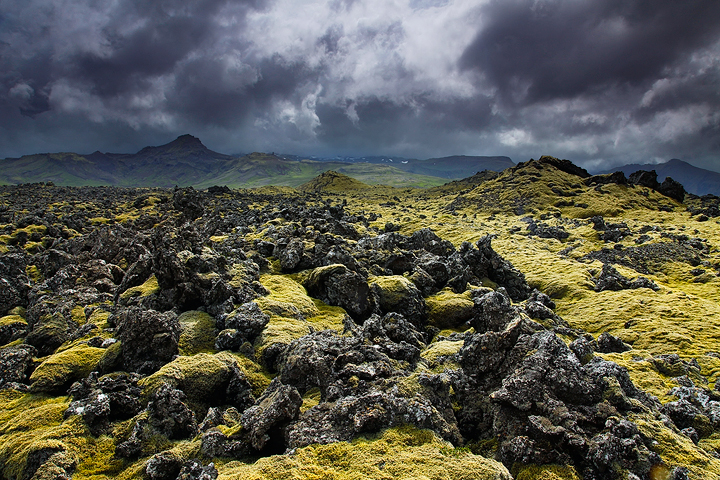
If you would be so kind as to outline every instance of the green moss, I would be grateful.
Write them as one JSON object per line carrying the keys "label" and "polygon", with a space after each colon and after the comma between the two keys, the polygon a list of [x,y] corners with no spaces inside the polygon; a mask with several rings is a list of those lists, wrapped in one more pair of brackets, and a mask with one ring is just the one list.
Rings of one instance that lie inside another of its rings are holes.
{"label": "green moss", "polygon": [[386,311],[391,311],[395,310],[397,306],[405,302],[410,292],[417,289],[409,279],[402,276],[396,275],[391,276],[387,276],[371,277],[369,281],[370,285],[376,285],[379,289],[379,302],[382,309]]}
{"label": "green moss", "polygon": [[219,466],[219,479],[243,478],[248,480],[273,479],[326,479],[330,480],[393,479],[442,479],[465,480],[475,479],[508,480],[512,478],[503,465],[496,461],[468,453],[455,454],[451,445],[441,440],[431,432],[409,427],[397,427],[386,431],[379,436],[357,439],[352,442],[343,442],[326,445],[315,445],[299,449],[295,455],[265,457],[250,465],[235,461]]}
{"label": "green moss", "polygon": [[41,283],[44,279],[41,273],[36,265],[28,265],[26,268],[26,274],[31,281],[35,283]]}
{"label": "green moss", "polygon": [[87,321],[84,307],[80,306],[75,306],[71,311],[71,316],[73,320],[79,325],[84,325]]}
{"label": "green moss", "polygon": [[305,318],[313,317],[320,313],[314,301],[307,294],[305,288],[289,276],[283,275],[264,274],[260,278],[260,282],[270,291],[269,295],[260,298],[255,301],[267,315],[291,318],[296,317],[298,313]]}
{"label": "green moss", "polygon": [[449,368],[458,368],[457,364],[451,360],[452,356],[459,352],[463,345],[464,341],[460,340],[461,341],[439,341],[431,343],[426,349],[421,352],[421,358],[426,360],[432,369],[440,368],[442,370]]}
{"label": "green moss", "polygon": [[303,402],[300,408],[301,414],[313,407],[318,405],[321,400],[321,393],[319,388],[312,388],[306,392],[303,396]]}
{"label": "green moss", "polygon": [[433,325],[441,329],[455,327],[461,325],[472,317],[474,303],[470,295],[470,290],[461,294],[457,294],[447,288],[425,299],[429,314],[429,322]]}
{"label": "green moss", "polygon": [[179,340],[179,350],[181,355],[192,355],[203,352],[215,352],[214,343],[216,335],[216,327],[215,320],[208,313],[197,311],[189,311],[182,314],[177,318],[182,328]]}
{"label": "green moss", "polygon": [[75,381],[86,377],[96,366],[105,353],[105,349],[92,347],[82,344],[50,356],[29,376],[32,383],[31,390],[35,392],[46,392],[61,391]]}
{"label": "green moss", "polygon": [[666,427],[661,420],[655,418],[648,414],[630,414],[629,419],[638,425],[641,432],[657,442],[654,449],[669,467],[683,466],[689,469],[689,478],[720,478],[720,461],[695,444],[687,437]]}
{"label": "green moss", "polygon": [[518,467],[515,480],[582,480],[573,466],[551,465],[524,465]]}
{"label": "green moss", "polygon": [[158,293],[160,289],[157,278],[153,275],[140,286],[132,287],[128,289],[120,295],[120,298],[145,297]]}
{"label": "green moss", "polygon": [[15,324],[20,324],[27,325],[27,321],[22,317],[18,315],[14,315],[10,314],[12,315],[7,315],[3,317],[0,317],[0,327],[9,326]]}
{"label": "green moss", "polygon": [[242,369],[233,355],[227,352],[221,352],[214,355],[203,353],[190,356],[180,356],[171,362],[165,365],[158,371],[140,381],[139,386],[143,388],[144,397],[149,397],[155,390],[165,383],[182,390],[186,393],[190,407],[202,418],[208,406],[216,404],[217,392],[224,391],[232,375],[232,368],[236,366]]}

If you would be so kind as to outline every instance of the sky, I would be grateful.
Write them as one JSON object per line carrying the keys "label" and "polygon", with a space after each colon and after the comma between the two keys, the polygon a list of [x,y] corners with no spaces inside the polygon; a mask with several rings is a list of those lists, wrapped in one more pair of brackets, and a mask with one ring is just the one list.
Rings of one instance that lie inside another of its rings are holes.
{"label": "sky", "polygon": [[518,163],[545,154],[568,159],[593,171],[627,163],[658,163],[675,157],[705,168],[720,170],[720,2],[713,0],[328,0],[0,0],[0,158],[42,152],[135,152],[148,145],[161,145],[186,132],[198,137],[211,149],[224,153],[277,152],[307,155],[389,155],[424,158],[452,155],[507,155]]}

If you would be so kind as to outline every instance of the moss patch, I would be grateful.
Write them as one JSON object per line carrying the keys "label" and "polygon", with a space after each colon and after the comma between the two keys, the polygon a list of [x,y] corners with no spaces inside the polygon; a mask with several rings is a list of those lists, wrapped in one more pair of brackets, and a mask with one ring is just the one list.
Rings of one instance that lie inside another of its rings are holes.
{"label": "moss patch", "polygon": [[179,340],[179,350],[181,355],[192,355],[203,352],[215,352],[214,343],[216,335],[216,327],[215,320],[208,313],[197,311],[189,311],[182,314],[177,318],[182,328]]}
{"label": "moss patch", "polygon": [[160,292],[160,288],[156,277],[153,275],[141,285],[134,287],[129,288],[119,296],[121,298],[144,297]]}
{"label": "moss patch", "polygon": [[32,384],[31,388],[33,392],[61,392],[73,382],[86,377],[96,366],[105,353],[105,349],[92,347],[85,344],[81,344],[50,356],[34,371],[30,377]]}
{"label": "moss patch", "polygon": [[425,299],[429,314],[429,322],[433,325],[442,329],[455,327],[461,325],[471,318],[474,304],[469,291],[459,294],[454,293],[451,289],[445,289]]}
{"label": "moss patch", "polygon": [[252,464],[232,462],[219,466],[219,479],[243,478],[248,480],[273,479],[326,479],[330,480],[369,479],[441,479],[450,478],[456,480],[484,479],[491,480],[508,480],[512,478],[506,468],[499,462],[466,452],[459,453],[431,432],[409,427],[398,427],[386,431],[378,437],[360,438],[350,442],[343,442],[327,445],[315,445],[299,449],[293,456],[275,456],[263,458]]}

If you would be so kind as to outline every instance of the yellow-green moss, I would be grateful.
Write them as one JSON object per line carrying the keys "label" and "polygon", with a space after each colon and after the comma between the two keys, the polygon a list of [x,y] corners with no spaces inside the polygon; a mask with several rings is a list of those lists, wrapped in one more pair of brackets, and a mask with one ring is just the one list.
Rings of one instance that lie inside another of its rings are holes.
{"label": "yellow-green moss", "polygon": [[638,425],[641,432],[657,442],[654,449],[661,457],[670,469],[676,466],[683,466],[688,468],[691,479],[720,478],[720,460],[712,456],[695,444],[687,437],[668,428],[664,425],[662,421],[654,418],[648,414],[630,414],[629,419]]}
{"label": "yellow-green moss", "polygon": [[75,306],[71,311],[71,317],[76,323],[80,325],[84,325],[87,321],[85,313],[84,307],[80,306]]}
{"label": "yellow-green moss", "polygon": [[67,385],[72,382],[86,377],[96,366],[105,353],[105,349],[92,347],[85,344],[81,344],[74,347],[50,356],[34,371],[30,377],[32,384],[31,388],[33,392],[50,392]]}
{"label": "yellow-green moss", "polygon": [[404,277],[399,275],[394,275],[390,276],[385,276],[371,277],[368,282],[372,285],[376,285],[379,289],[379,300],[381,308],[390,311],[406,299],[409,291],[415,288],[411,281]]}
{"label": "yellow-green moss", "polygon": [[12,315],[7,315],[3,317],[0,317],[0,327],[7,326],[15,324],[22,324],[27,325],[27,321],[23,317],[16,315],[10,314]]}
{"label": "yellow-green moss", "polygon": [[300,409],[301,413],[303,413],[313,407],[318,405],[321,400],[321,393],[319,388],[312,388],[306,392],[303,396],[303,402]]}
{"label": "yellow-green moss", "polygon": [[512,478],[506,468],[499,462],[469,453],[454,454],[454,449],[431,432],[409,427],[397,427],[386,431],[380,436],[326,445],[314,445],[299,449],[295,455],[265,457],[250,465],[235,461],[219,466],[219,480],[242,478],[248,480],[291,479],[316,479],[339,480],[381,479],[385,480],[406,479],[420,480],[441,479],[466,480],[508,480]]}
{"label": "yellow-green moss", "polygon": [[[457,364],[448,360],[449,358],[459,352],[463,345],[464,341],[445,341],[432,342],[426,349],[421,352],[421,358],[425,359],[431,368],[434,368],[440,366],[444,369],[447,368],[456,368]],[[448,363],[445,365],[441,366],[440,363]]]}
{"label": "yellow-green moss", "polygon": [[429,315],[429,322],[433,325],[441,329],[460,325],[471,318],[474,303],[470,295],[471,291],[467,291],[461,294],[457,294],[447,288],[425,299]]}
{"label": "yellow-green moss", "polygon": [[582,480],[573,466],[552,465],[529,465],[525,466],[519,466],[514,480]]}
{"label": "yellow-green moss", "polygon": [[182,329],[179,341],[179,350],[181,355],[192,355],[202,352],[213,352],[216,333],[216,329],[215,320],[208,313],[197,311],[188,311],[177,317]]}
{"label": "yellow-green moss", "polygon": [[285,275],[264,274],[260,278],[260,282],[270,291],[269,295],[255,300],[264,312],[272,316],[277,316],[289,318],[293,318],[298,312],[306,318],[312,317],[318,315],[319,311],[313,299],[308,296],[305,288],[290,277]]}
{"label": "yellow-green moss", "polygon": [[26,268],[26,274],[31,281],[35,283],[41,283],[44,279],[42,274],[36,265],[28,265]]}
{"label": "yellow-green moss", "polygon": [[259,373],[259,366],[256,370],[246,362],[238,361],[238,357],[228,352],[221,352],[214,355],[203,353],[190,356],[180,356],[153,374],[141,380],[139,384],[143,389],[143,393],[146,398],[163,383],[167,383],[174,387],[182,390],[186,393],[189,404],[194,411],[202,416],[209,405],[213,403],[213,398],[217,391],[221,391],[232,376],[232,367],[237,366],[244,372],[255,391],[262,391],[270,381]]}
{"label": "yellow-green moss", "polygon": [[128,289],[120,295],[120,298],[143,297],[149,296],[159,292],[160,288],[156,277],[153,275],[141,285],[134,287]]}

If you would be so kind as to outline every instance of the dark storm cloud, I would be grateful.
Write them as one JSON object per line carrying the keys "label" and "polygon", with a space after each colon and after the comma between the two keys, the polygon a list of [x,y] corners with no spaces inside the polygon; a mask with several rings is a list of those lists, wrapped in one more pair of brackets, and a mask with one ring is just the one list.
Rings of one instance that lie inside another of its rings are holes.
{"label": "dark storm cloud", "polygon": [[484,10],[486,25],[461,57],[461,67],[468,69],[476,69],[505,94],[521,101],[530,102],[602,92],[607,86],[637,85],[655,80],[680,59],[697,49],[717,41],[720,30],[720,2],[712,0],[679,1],[675,0],[546,1],[526,0],[492,1]]}
{"label": "dark storm cloud", "polygon": [[720,5],[717,1],[629,0],[334,0],[327,2],[288,0],[23,0],[0,0],[0,157],[46,150],[137,150],[148,144],[160,144],[186,132],[200,137],[210,148],[230,153],[258,150],[306,153],[388,154],[426,158],[454,154],[505,154],[519,161],[547,153],[592,166],[680,157],[709,167],[720,158]]}

